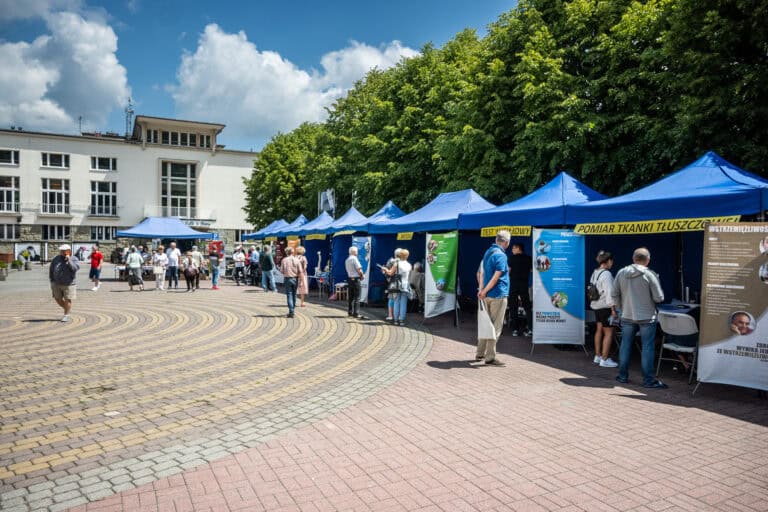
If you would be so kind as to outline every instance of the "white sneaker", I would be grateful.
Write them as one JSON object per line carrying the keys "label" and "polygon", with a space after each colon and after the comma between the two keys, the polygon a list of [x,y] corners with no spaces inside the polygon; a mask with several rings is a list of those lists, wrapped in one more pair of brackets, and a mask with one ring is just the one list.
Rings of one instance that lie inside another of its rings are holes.
{"label": "white sneaker", "polygon": [[601,367],[605,367],[614,368],[618,366],[618,363],[613,360],[609,357],[608,359],[602,359],[599,364]]}
{"label": "white sneaker", "polygon": [[68,322],[70,321],[70,317],[69,315],[65,315],[61,318],[61,322]]}
{"label": "white sneaker", "polygon": [[594,364],[600,364],[602,360],[601,356],[597,355],[595,355],[593,361]]}
{"label": "white sneaker", "polygon": [[528,330],[527,330],[524,332],[524,336],[527,337],[532,337],[532,331]]}
{"label": "white sneaker", "polygon": [[517,330],[513,330],[511,334],[514,337],[518,337],[519,335],[518,331]]}
{"label": "white sneaker", "polygon": [[94,292],[98,290],[98,287],[94,287],[90,290],[93,291],[94,291]]}

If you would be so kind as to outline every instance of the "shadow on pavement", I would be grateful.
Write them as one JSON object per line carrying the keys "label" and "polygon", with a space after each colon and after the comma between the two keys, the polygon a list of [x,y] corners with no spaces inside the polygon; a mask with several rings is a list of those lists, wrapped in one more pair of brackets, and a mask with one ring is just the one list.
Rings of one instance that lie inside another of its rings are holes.
{"label": "shadow on pavement", "polygon": [[476,362],[473,358],[472,360],[463,360],[441,361],[428,361],[426,364],[430,367],[443,370],[447,370],[461,368],[467,368],[474,369],[487,365],[481,364],[472,364]]}
{"label": "shadow on pavement", "polygon": [[51,322],[55,322],[60,323],[60,317],[59,319],[53,318],[46,318],[44,319],[28,319],[21,321],[24,323],[38,323]]}

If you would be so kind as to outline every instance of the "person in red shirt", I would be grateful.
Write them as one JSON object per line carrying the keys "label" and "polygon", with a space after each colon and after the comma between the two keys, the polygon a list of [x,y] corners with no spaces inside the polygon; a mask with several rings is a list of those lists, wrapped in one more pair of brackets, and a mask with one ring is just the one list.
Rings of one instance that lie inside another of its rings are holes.
{"label": "person in red shirt", "polygon": [[100,251],[98,245],[94,245],[90,256],[91,266],[89,274],[89,278],[93,280],[94,286],[91,291],[98,291],[100,284],[100,275],[103,261],[104,257]]}

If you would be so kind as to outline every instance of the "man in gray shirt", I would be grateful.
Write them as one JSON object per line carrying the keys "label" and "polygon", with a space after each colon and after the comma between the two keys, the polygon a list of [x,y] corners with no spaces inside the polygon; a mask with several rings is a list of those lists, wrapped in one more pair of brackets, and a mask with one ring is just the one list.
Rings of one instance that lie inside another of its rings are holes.
{"label": "man in gray shirt", "polygon": [[51,285],[52,295],[59,306],[63,308],[64,314],[61,320],[63,322],[69,322],[72,303],[76,296],[76,274],[79,269],[79,262],[77,258],[71,255],[71,248],[68,244],[64,244],[59,247],[59,254],[53,258],[49,268],[49,278]]}
{"label": "man in gray shirt", "polygon": [[364,273],[358,257],[358,248],[354,246],[349,248],[349,256],[345,261],[345,267],[348,278],[348,316],[360,319],[366,319],[359,312],[359,304],[361,288],[361,282],[364,278]]}
{"label": "man in gray shirt", "polygon": [[619,359],[619,373],[616,380],[622,383],[628,383],[628,369],[631,356],[633,339],[639,329],[642,349],[641,366],[643,378],[643,387],[649,388],[663,389],[669,387],[655,378],[654,369],[657,304],[663,302],[664,296],[657,274],[648,268],[650,261],[650,252],[645,247],[634,250],[633,264],[623,268],[616,275],[612,295],[614,303],[620,307],[622,335]]}

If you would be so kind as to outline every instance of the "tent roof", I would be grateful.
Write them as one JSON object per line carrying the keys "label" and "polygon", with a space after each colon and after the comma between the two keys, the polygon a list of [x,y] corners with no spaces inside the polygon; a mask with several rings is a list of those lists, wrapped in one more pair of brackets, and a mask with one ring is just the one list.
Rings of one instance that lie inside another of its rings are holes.
{"label": "tent roof", "polygon": [[287,225],[281,228],[270,230],[269,232],[265,231],[263,236],[275,236],[279,238],[291,235],[294,235],[297,229],[307,223],[306,217],[301,213],[294,221]]}
{"label": "tent roof", "polygon": [[710,151],[694,162],[678,171],[634,192],[613,198],[574,206],[568,209],[568,224],[684,218],[754,214],[768,208],[768,181],[733,165],[715,153]]}
{"label": "tent roof", "polygon": [[293,233],[301,236],[312,234],[324,234],[327,227],[334,222],[333,217],[326,212],[324,210],[318,217],[304,224]]}
{"label": "tent roof", "polygon": [[408,231],[419,232],[457,229],[459,214],[489,209],[495,207],[471,189],[466,189],[461,191],[444,193],[439,194],[435,199],[420,209],[396,219],[384,219],[374,222],[369,222],[368,232],[382,234]]}
{"label": "tent roof", "polygon": [[367,225],[367,218],[354,207],[352,207],[326,229],[326,234],[334,233],[334,232],[347,230],[350,226],[361,222]]}
{"label": "tent roof", "polygon": [[608,197],[588,187],[565,172],[561,172],[553,179],[543,186],[527,195],[512,202],[487,210],[478,212],[461,214],[459,218],[459,229],[466,230],[474,230],[489,226],[512,225],[552,226],[566,224],[566,208],[570,205],[583,203],[607,198]]}
{"label": "tent roof", "polygon": [[406,214],[390,200],[383,206],[383,207],[369,217],[365,217],[360,214],[361,218],[353,222],[346,223],[345,225],[339,225],[334,231],[346,231],[350,230],[367,232],[369,229],[369,224],[373,222],[385,222],[402,217]]}
{"label": "tent roof", "polygon": [[214,234],[195,230],[182,222],[179,218],[171,217],[148,217],[139,224],[131,228],[116,232],[116,237],[141,238],[146,238],[150,239],[161,238],[190,239],[210,239],[214,238]]}
{"label": "tent roof", "polygon": [[264,238],[263,233],[269,230],[276,230],[288,225],[288,223],[283,219],[279,219],[272,222],[265,227],[255,232],[242,235],[242,240],[253,239],[259,239]]}

